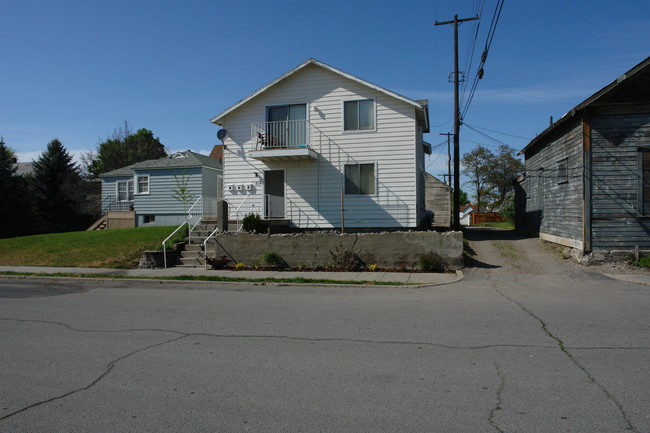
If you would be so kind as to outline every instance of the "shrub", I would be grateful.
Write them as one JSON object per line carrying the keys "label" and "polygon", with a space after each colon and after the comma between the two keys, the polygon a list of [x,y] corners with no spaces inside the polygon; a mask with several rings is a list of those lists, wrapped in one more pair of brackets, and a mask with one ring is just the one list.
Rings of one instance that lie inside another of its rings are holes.
{"label": "shrub", "polygon": [[330,254],[332,258],[333,262],[334,268],[339,269],[345,271],[357,271],[363,269],[365,266],[358,254],[359,251],[355,251],[351,249],[345,249],[342,245],[335,248],[334,251],[330,250]]}
{"label": "shrub", "polygon": [[428,252],[419,257],[419,264],[422,271],[427,272],[444,272],[447,268],[447,264],[443,258],[439,254],[432,252]]}
{"label": "shrub", "polygon": [[262,254],[261,259],[262,263],[268,266],[275,267],[286,267],[287,265],[286,263],[278,253],[274,251],[268,251]]}
{"label": "shrub", "polygon": [[231,261],[229,257],[224,255],[225,256],[215,257],[208,257],[206,256],[205,260],[208,265],[213,269],[215,270],[224,269],[226,268],[228,263]]}
{"label": "shrub", "polygon": [[249,232],[265,233],[268,227],[268,223],[259,216],[261,215],[254,213],[250,213],[245,216],[242,221],[242,230]]}
{"label": "shrub", "polygon": [[371,272],[375,272],[379,270],[379,266],[376,264],[371,264],[368,268]]}
{"label": "shrub", "polygon": [[245,268],[245,264],[243,263],[236,263],[234,268],[236,269],[234,270],[240,270],[244,268]]}

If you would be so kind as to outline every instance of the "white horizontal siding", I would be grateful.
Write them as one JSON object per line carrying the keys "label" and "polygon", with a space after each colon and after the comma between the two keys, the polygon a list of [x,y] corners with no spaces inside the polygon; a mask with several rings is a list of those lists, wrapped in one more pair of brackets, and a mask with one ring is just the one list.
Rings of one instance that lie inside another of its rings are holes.
{"label": "white horizontal siding", "polygon": [[[412,227],[417,225],[418,215],[416,180],[417,164],[416,143],[415,107],[316,66],[308,66],[231,113],[223,119],[222,125],[228,132],[224,154],[225,165],[224,184],[255,184],[254,190],[249,192],[225,192],[225,199],[230,202],[230,218],[237,218],[235,210],[239,208],[239,217],[248,212],[263,213],[262,205],[263,185],[263,171],[273,169],[285,169],[287,215],[294,225],[305,228],[319,228],[338,227],[341,223],[341,201],[340,192],[344,184],[343,174],[345,163],[377,163],[377,190],[374,196],[345,196],[345,223],[347,227]],[[251,123],[266,121],[266,106],[306,102],[308,120],[312,123],[310,145],[319,155],[319,159],[312,161],[293,161],[261,162],[247,156],[256,144],[250,137]],[[376,108],[376,132],[342,132],[342,114],[343,100],[374,99]]]}

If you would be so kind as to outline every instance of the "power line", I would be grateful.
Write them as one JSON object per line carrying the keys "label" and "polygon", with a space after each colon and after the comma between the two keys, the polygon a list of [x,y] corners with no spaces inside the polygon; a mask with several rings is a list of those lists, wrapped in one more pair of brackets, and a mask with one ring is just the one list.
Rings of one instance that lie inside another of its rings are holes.
{"label": "power line", "polygon": [[463,124],[467,126],[471,126],[474,128],[499,134],[510,137],[517,138],[530,141],[532,139],[528,137],[525,137],[512,134],[499,131],[473,125],[470,125],[465,122]]}
{"label": "power line", "polygon": [[473,99],[479,81],[483,76],[484,67],[494,36],[504,3],[504,0],[498,0],[489,30],[486,38],[486,42],[484,50],[481,56],[481,60],[477,69],[477,72],[471,87],[469,96],[462,111],[462,117],[466,117],[465,116]]}
{"label": "power line", "polygon": [[464,124],[465,126],[477,133],[500,145],[502,145],[510,147],[509,145],[504,142],[497,139],[477,129],[476,129],[465,123]]}

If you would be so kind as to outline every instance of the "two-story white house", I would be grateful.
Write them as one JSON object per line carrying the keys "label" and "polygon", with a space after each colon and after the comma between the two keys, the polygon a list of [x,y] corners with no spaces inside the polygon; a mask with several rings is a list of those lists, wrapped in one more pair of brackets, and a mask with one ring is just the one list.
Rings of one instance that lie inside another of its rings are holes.
{"label": "two-story white house", "polygon": [[350,229],[413,228],[419,225],[424,215],[424,154],[432,152],[430,146],[423,141],[423,133],[429,131],[428,102],[412,100],[313,59],[309,59],[225,110],[210,121],[225,129],[218,134],[224,141],[224,198],[229,204],[229,219],[239,220],[248,213],[256,213],[267,219],[287,220],[291,228],[318,229],[341,228]]}

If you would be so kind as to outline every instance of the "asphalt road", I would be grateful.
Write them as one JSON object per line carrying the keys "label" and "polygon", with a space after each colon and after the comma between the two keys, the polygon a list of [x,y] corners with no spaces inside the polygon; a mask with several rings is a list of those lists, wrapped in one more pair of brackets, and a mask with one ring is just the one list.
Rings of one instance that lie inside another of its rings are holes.
{"label": "asphalt road", "polygon": [[564,260],[541,247],[537,240],[513,238],[491,230],[469,233],[475,254],[463,282],[423,289],[294,286],[36,279],[0,280],[0,432],[326,432],[650,432],[650,287],[608,279]]}

